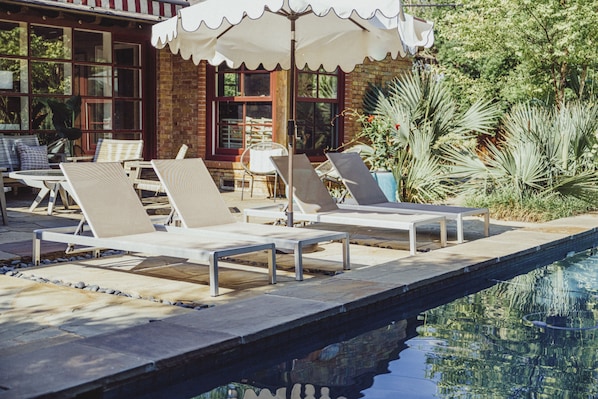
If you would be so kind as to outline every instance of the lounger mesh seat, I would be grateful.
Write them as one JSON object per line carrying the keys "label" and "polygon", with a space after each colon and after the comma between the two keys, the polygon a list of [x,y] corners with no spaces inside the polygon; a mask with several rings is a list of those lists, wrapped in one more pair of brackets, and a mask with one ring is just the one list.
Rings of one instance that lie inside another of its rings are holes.
{"label": "lounger mesh seat", "polygon": [[143,253],[150,255],[169,256],[207,262],[209,266],[210,282],[210,295],[218,296],[218,266],[219,258],[261,251],[268,251],[269,283],[276,283],[275,262],[275,248],[272,244],[240,239],[220,239],[200,234],[191,234],[187,231],[160,231],[151,222],[122,166],[118,163],[64,163],[60,166],[66,178],[67,189],[81,208],[86,225],[81,224],[75,228],[41,229],[34,231],[33,257],[36,264],[40,262],[40,241],[49,241]]}
{"label": "lounger mesh seat", "polygon": [[165,190],[173,209],[184,228],[205,231],[216,236],[244,238],[263,242],[273,242],[277,249],[294,251],[296,276],[296,280],[303,280],[303,263],[302,254],[305,247],[309,245],[335,240],[340,240],[343,244],[343,269],[348,270],[350,266],[349,257],[349,233],[331,231],[307,229],[238,222],[230,212],[227,206],[203,161],[199,159],[184,159],[182,160],[151,160],[152,164]]}
{"label": "lounger mesh seat", "polygon": [[463,218],[467,216],[480,216],[484,218],[484,235],[489,236],[489,210],[485,208],[474,208],[455,206],[410,203],[406,202],[389,202],[359,155],[355,153],[328,153],[327,157],[334,167],[356,204],[340,204],[339,207],[343,209],[365,210],[383,212],[409,214],[418,214],[441,215],[448,219],[455,220],[457,225],[457,241],[461,244],[464,240],[464,233]]}

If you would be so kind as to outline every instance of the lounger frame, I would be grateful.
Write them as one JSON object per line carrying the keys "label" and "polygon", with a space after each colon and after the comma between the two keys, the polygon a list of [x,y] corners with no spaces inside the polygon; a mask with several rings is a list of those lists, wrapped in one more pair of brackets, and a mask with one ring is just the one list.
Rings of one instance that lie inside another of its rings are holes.
{"label": "lounger frame", "polygon": [[[91,235],[76,234],[85,232],[78,226],[67,226],[69,227],[51,228],[34,230],[32,254],[34,264],[39,266],[41,253],[41,241],[64,243],[70,246],[77,245],[89,247],[89,251],[95,251],[99,248],[108,248],[117,250],[163,256],[168,256],[205,262],[209,263],[210,296],[219,296],[218,277],[219,259],[226,257],[260,251],[268,251],[268,269],[269,283],[276,284],[275,253],[275,247],[273,243],[265,243],[243,242],[238,245],[214,250],[205,249],[200,246],[208,241],[205,235],[200,234],[190,235],[188,231],[176,231],[183,229],[171,227],[166,231],[119,236],[111,238],[98,238]],[[166,241],[171,240],[189,244],[191,240],[196,243],[195,247],[188,247],[168,245],[158,245],[148,238],[157,234]]]}
{"label": "lounger frame", "polygon": [[423,204],[404,202],[392,202],[388,201],[372,176],[358,153],[350,152],[342,153],[326,153],[327,157],[356,203],[340,203],[337,207],[344,209],[406,214],[414,214],[437,215],[443,216],[447,219],[456,221],[457,229],[457,243],[464,243],[464,217],[471,216],[481,216],[484,220],[484,235],[489,237],[489,208],[475,208],[445,205]]}
{"label": "lounger frame", "polygon": [[345,232],[310,229],[302,229],[251,223],[238,222],[230,212],[202,159],[198,158],[190,158],[178,160],[151,160],[152,164],[172,207],[173,212],[167,220],[172,220],[175,216],[184,228],[180,230],[189,230],[193,232],[202,232],[214,237],[242,239],[266,243],[273,243],[278,250],[293,251],[295,264],[295,280],[300,281],[304,279],[303,262],[303,252],[305,247],[315,244],[331,241],[340,241],[342,245],[342,264],[343,270],[350,270],[349,234]]}
{"label": "lounger frame", "polygon": [[[446,246],[447,239],[446,226],[446,220],[444,216],[418,215],[405,215],[413,217],[401,220],[395,219],[389,219],[383,220],[379,218],[374,219],[358,218],[354,218],[348,219],[343,212],[319,213],[311,214],[298,212],[294,214],[294,221],[302,223],[327,223],[385,228],[396,230],[407,231],[409,238],[409,249],[410,255],[417,255],[417,227],[438,222],[440,226],[440,243],[442,247]],[[286,214],[282,206],[269,206],[244,209],[244,221],[249,222],[249,217],[258,217],[279,220],[286,219]],[[372,212],[370,216],[373,217],[376,212]]]}

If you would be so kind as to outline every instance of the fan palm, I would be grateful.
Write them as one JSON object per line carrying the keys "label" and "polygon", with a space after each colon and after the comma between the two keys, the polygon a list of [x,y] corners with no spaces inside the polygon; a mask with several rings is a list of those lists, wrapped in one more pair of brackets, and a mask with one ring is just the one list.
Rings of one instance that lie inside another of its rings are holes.
{"label": "fan palm", "polygon": [[358,138],[364,138],[371,144],[372,149],[365,159],[373,166],[383,164],[394,172],[398,188],[398,197],[401,201],[420,202],[434,202],[445,198],[452,189],[441,156],[443,147],[475,147],[474,137],[481,133],[489,134],[494,127],[499,113],[498,108],[486,101],[481,100],[465,110],[459,109],[450,92],[440,76],[429,70],[417,70],[410,74],[405,74],[391,82],[387,88],[383,89],[372,86],[364,102],[366,110],[373,114],[367,121],[386,128],[380,129],[371,129],[369,124],[364,122],[364,129]]}
{"label": "fan palm", "polygon": [[596,155],[598,124],[598,106],[572,103],[557,109],[526,105],[515,106],[504,118],[502,139],[497,145],[489,144],[487,153],[480,154],[470,149],[445,149],[446,159],[453,164],[452,175],[465,181],[461,188],[470,194],[488,193],[494,191],[511,192],[521,199],[525,196],[534,195],[546,196],[555,194],[578,198],[595,205],[598,204],[598,159]]}

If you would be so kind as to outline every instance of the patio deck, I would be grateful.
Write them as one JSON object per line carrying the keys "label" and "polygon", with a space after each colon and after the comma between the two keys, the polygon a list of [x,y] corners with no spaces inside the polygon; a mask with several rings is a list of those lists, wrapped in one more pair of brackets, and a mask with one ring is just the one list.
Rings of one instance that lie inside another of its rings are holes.
{"label": "patio deck", "polygon": [[[225,351],[230,361],[243,353],[258,352],[287,340],[297,339],[322,326],[345,321],[355,316],[386,309],[408,300],[416,300],[441,288],[501,273],[513,273],[528,266],[549,263],[570,253],[598,245],[598,214],[594,213],[540,224],[491,222],[490,237],[483,237],[483,221],[472,217],[466,223],[469,241],[456,245],[456,227],[448,221],[448,246],[440,249],[435,228],[418,234],[420,254],[409,257],[407,236],[376,229],[350,228],[352,240],[351,255],[352,270],[343,273],[337,243],[323,244],[305,258],[305,282],[294,281],[293,255],[278,254],[279,282],[274,286],[264,284],[262,260],[252,257],[228,264],[232,268],[221,274],[221,297],[210,297],[202,267],[168,258],[146,258],[140,255],[122,255],[58,263],[19,270],[28,279],[0,275],[0,392],[2,398],[36,397],[41,395],[71,397],[84,393],[89,397],[103,397],[105,391],[117,396],[127,389],[141,389],[136,381],[144,380],[146,388],[152,389],[150,380],[164,385],[187,365],[199,361],[208,371],[224,361],[217,355]],[[0,261],[31,256],[31,231],[35,228],[75,224],[76,215],[59,210],[54,216],[47,216],[42,208],[32,214],[27,212],[29,198],[16,199],[9,194],[8,202],[10,226],[0,226]],[[271,204],[272,200],[256,199],[240,201],[240,193],[224,193],[231,208]],[[92,285],[128,293],[129,297],[90,291]],[[86,285],[88,290],[55,284],[51,281]],[[55,253],[63,249],[50,244],[42,249],[47,253]],[[197,307],[201,310],[169,305],[177,302]]]}

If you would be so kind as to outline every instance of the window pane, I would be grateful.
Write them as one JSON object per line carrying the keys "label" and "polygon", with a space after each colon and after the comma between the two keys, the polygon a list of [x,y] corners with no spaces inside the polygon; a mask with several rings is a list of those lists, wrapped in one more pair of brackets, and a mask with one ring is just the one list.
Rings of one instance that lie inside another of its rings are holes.
{"label": "window pane", "polygon": [[56,59],[71,59],[71,29],[58,27],[31,25],[30,30],[30,36],[31,46],[30,50],[33,57]]}
{"label": "window pane", "polygon": [[74,92],[80,95],[107,97],[112,96],[112,90],[111,67],[93,66],[87,66],[75,65],[74,84]]}
{"label": "window pane", "polygon": [[137,130],[141,129],[141,101],[115,101],[115,110],[114,129],[118,129]]}
{"label": "window pane", "polygon": [[298,131],[299,139],[297,143],[297,149],[310,155],[323,155],[326,149],[337,147],[336,128],[331,123],[334,117],[337,113],[337,108],[336,104],[330,103],[304,103],[297,103],[298,125]]}
{"label": "window pane", "polygon": [[115,82],[114,95],[118,97],[130,97],[137,98],[141,97],[140,82],[140,70],[136,69],[132,69],[116,68],[115,73]]}
{"label": "window pane", "polygon": [[26,60],[19,60],[3,58],[0,58],[0,91],[5,92],[27,93],[28,88],[27,73],[27,65]]}
{"label": "window pane", "polygon": [[114,45],[115,63],[120,66],[141,66],[140,59],[140,45],[136,44],[132,44],[115,42]]}
{"label": "window pane", "polygon": [[78,30],[75,30],[74,35],[74,60],[79,61],[105,63],[110,63],[112,58],[111,43],[111,34],[108,32],[94,32]]}
{"label": "window pane", "polygon": [[72,92],[71,80],[72,76],[72,63],[46,62],[31,62],[31,78],[32,92],[36,94],[40,93],[61,94],[70,95]]}
{"label": "window pane", "polygon": [[269,103],[252,102],[254,103],[247,103],[246,108],[246,116],[253,118],[272,118],[272,105]]}
{"label": "window pane", "polygon": [[241,95],[240,75],[236,73],[222,73],[218,75],[218,90],[217,97],[232,97]]}
{"label": "window pane", "polygon": [[0,130],[13,130],[28,129],[28,116],[27,99],[26,97],[6,96],[0,96]]}
{"label": "window pane", "polygon": [[93,103],[88,102],[85,107],[85,120],[86,124],[85,128],[89,130],[112,130],[112,103],[109,99],[104,101],[92,102]]}
{"label": "window pane", "polygon": [[338,89],[337,85],[338,80],[336,76],[326,75],[320,75],[318,79],[319,81],[319,89],[318,98],[336,99],[337,97]]}
{"label": "window pane", "polygon": [[220,148],[243,148],[243,125],[241,124],[239,119],[224,119],[219,122],[218,128],[218,142],[217,146]]}
{"label": "window pane", "polygon": [[0,54],[7,55],[18,55],[25,56],[27,53],[26,23],[22,22],[18,23],[4,21],[0,21]]}
{"label": "window pane", "polygon": [[[68,99],[62,98],[44,97],[33,98],[32,105],[32,129],[43,130],[56,130],[53,121],[53,112],[52,108],[58,109]],[[63,118],[69,116],[62,115]]]}
{"label": "window pane", "polygon": [[240,123],[243,119],[243,107],[241,103],[236,103],[222,102],[218,104],[219,108],[219,119],[222,120],[226,119],[229,120],[233,119],[238,121]]}
{"label": "window pane", "polygon": [[309,73],[299,73],[298,78],[298,82],[297,95],[300,97],[304,97],[313,98],[317,97],[317,75]]}
{"label": "window pane", "polygon": [[245,73],[244,76],[244,82],[245,96],[270,96],[270,73]]}

